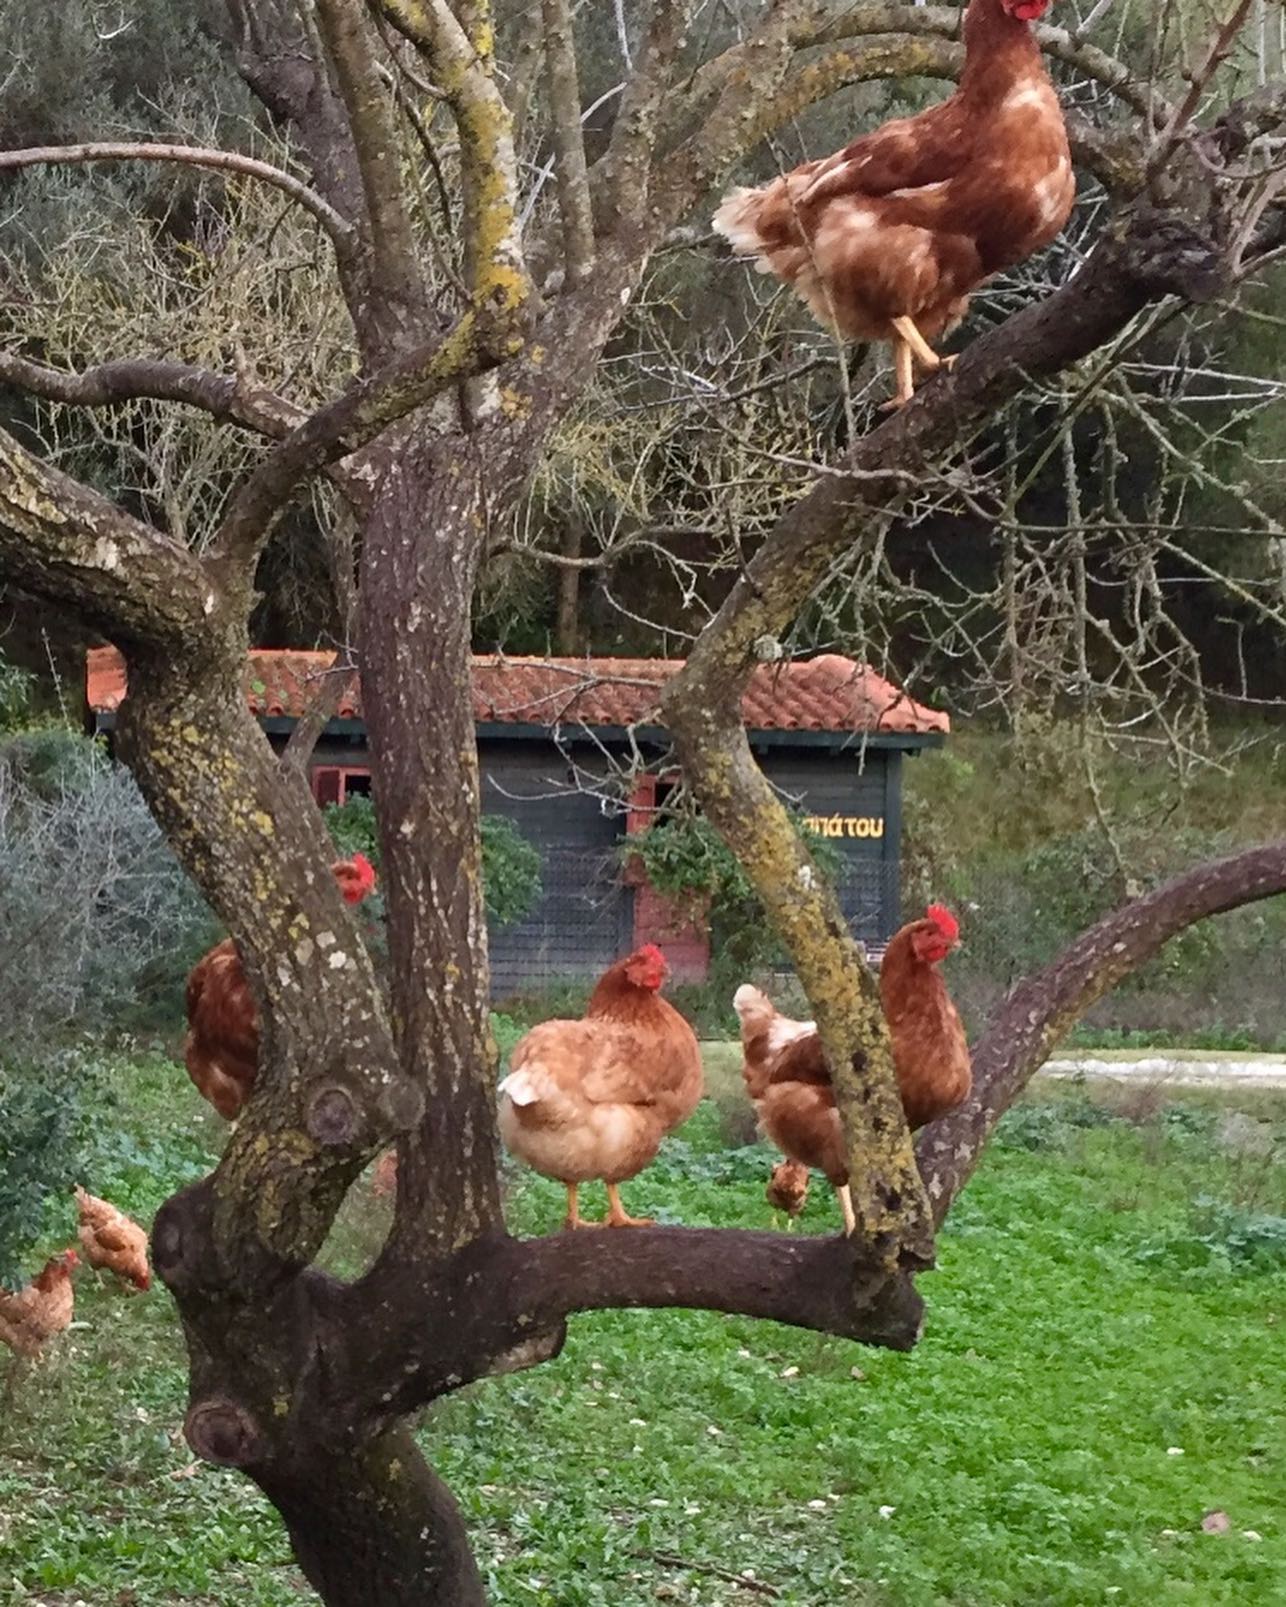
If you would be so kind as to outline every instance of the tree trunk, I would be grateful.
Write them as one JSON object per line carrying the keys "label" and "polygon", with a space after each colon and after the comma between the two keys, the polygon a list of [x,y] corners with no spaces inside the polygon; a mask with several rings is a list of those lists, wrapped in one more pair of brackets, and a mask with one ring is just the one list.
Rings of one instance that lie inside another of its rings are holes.
{"label": "tree trunk", "polygon": [[495,1108],[496,1055],[489,1028],[485,909],[481,875],[480,792],[472,695],[471,614],[475,578],[490,519],[504,495],[492,464],[464,437],[427,440],[411,435],[389,446],[398,467],[385,473],[364,533],[362,590],[363,695],[381,834],[394,1030],[402,1068],[427,1097],[419,1129],[400,1144],[395,1241],[413,1262],[438,1249],[455,1249],[502,1224]]}
{"label": "tree trunk", "polygon": [[299,1565],[327,1607],[485,1607],[486,1595],[460,1512],[449,1490],[424,1460],[408,1430],[397,1428],[356,1455],[313,1459],[298,1471],[256,1474],[254,1478],[284,1518]]}
{"label": "tree trunk", "polygon": [[[567,657],[576,656],[580,650],[579,608],[582,570],[574,564],[559,567],[557,574],[557,611],[555,649],[558,654]],[[567,558],[578,559],[582,553],[584,529],[580,518],[573,512],[568,515],[563,535],[562,552]]]}

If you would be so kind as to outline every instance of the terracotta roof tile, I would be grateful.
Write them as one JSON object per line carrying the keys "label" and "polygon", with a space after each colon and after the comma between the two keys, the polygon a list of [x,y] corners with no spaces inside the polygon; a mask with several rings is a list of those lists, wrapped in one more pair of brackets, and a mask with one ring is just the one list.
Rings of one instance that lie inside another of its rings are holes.
{"label": "terracotta roof tile", "polygon": [[[657,702],[661,686],[681,668],[681,661],[625,658],[551,659],[474,656],[474,712],[477,722],[556,726],[622,727],[658,723]],[[950,728],[949,715],[919,704],[885,678],[841,655],[830,654],[811,659],[757,667],[742,702],[748,729],[832,732],[946,733]],[[259,650],[248,655],[247,694],[251,708],[260,716],[300,717],[330,670],[334,655],[322,652]],[[116,649],[91,649],[86,664],[86,698],[92,711],[113,712],[126,695],[125,667]],[[362,719],[360,685],[351,674],[337,710],[338,719]]]}

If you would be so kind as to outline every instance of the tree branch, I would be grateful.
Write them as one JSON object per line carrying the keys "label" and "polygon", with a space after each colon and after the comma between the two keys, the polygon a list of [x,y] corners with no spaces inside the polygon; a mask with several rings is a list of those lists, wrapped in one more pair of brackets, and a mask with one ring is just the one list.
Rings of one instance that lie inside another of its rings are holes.
{"label": "tree branch", "polygon": [[1199,920],[1286,892],[1286,838],[1201,865],[1111,913],[1079,937],[1047,967],[1017,985],[998,1008],[973,1050],[974,1089],[965,1106],[927,1129],[917,1145],[920,1166],[939,1224],[979,1163],[987,1137],[1062,1036],[1101,997],[1158,953],[1169,940]]}
{"label": "tree branch", "polygon": [[139,160],[185,164],[218,171],[229,171],[260,180],[282,190],[316,218],[333,241],[337,256],[346,260],[352,255],[357,237],[353,225],[304,182],[266,162],[238,153],[192,146],[142,142],[95,142],[66,146],[38,147],[0,152],[0,171],[21,169],[29,166],[102,161]]}
{"label": "tree branch", "polygon": [[639,222],[647,200],[662,115],[692,9],[690,0],[656,0],[642,46],[615,123],[607,153],[596,167],[596,178],[607,187],[607,203],[612,219],[619,225]]}
{"label": "tree branch", "polygon": [[359,1434],[478,1378],[537,1365],[562,1348],[566,1317],[578,1312],[618,1308],[691,1308],[768,1319],[895,1349],[913,1349],[920,1333],[924,1306],[909,1277],[895,1276],[853,1240],[716,1229],[659,1228],[597,1234],[567,1232],[527,1242],[492,1233],[445,1260],[421,1265],[387,1259],[358,1284],[334,1292],[336,1326],[352,1338],[333,1401],[354,1414],[350,1427]]}
{"label": "tree branch", "polygon": [[516,319],[470,309],[439,343],[404,354],[309,417],[246,479],[230,506],[213,543],[214,552],[243,566],[251,562],[303,477],[358,450],[395,422],[462,379],[488,371],[513,354],[523,342]]}
{"label": "tree branch", "polygon": [[178,651],[206,633],[224,598],[215,583],[189,551],[162,533],[130,517],[100,495],[27,452],[10,434],[0,429],[0,563],[5,573],[32,594],[73,608],[83,620],[118,640]]}
{"label": "tree branch", "polygon": [[380,331],[368,349],[388,355],[422,326],[427,309],[425,291],[400,172],[399,147],[394,122],[374,58],[372,25],[363,0],[317,0],[316,16],[349,120],[370,228],[369,299],[352,310],[355,323]]}
{"label": "tree branch", "polygon": [[302,410],[268,388],[247,383],[243,377],[223,375],[194,366],[147,358],[110,360],[78,374],[40,365],[11,352],[0,352],[0,381],[32,395],[71,406],[110,407],[141,398],[184,403],[273,439],[284,438],[308,416]]}
{"label": "tree branch", "polygon": [[556,179],[563,234],[565,283],[572,286],[584,280],[592,269],[594,254],[594,231],[581,114],[575,43],[568,0],[542,0],[545,34],[545,56],[556,163]]}
{"label": "tree branch", "polygon": [[462,24],[445,0],[376,0],[384,16],[427,56],[433,80],[450,100],[460,134],[465,200],[463,232],[466,282],[473,297],[513,311],[529,298],[531,287],[523,256],[518,203],[518,174],[512,120],[494,79],[494,33],[486,0],[468,6],[467,22]]}

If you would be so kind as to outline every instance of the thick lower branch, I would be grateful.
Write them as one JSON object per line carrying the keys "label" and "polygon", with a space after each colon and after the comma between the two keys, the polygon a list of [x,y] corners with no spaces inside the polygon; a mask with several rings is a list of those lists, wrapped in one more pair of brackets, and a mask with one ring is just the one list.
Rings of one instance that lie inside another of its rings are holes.
{"label": "thick lower branch", "polygon": [[171,1253],[157,1256],[157,1269],[174,1290],[231,1283],[247,1291],[276,1280],[282,1267],[309,1261],[323,1240],[346,1187],[368,1156],[419,1111],[420,1095],[395,1072],[385,1009],[368,954],[328,870],[333,851],[307,789],[285,786],[276,757],[244,701],[244,638],[234,633],[217,652],[183,662],[168,654],[130,654],[129,685],[118,727],[121,751],[177,855],[233,932],[258,1001],[260,1018],[259,1072],[253,1095],[210,1183],[214,1207],[173,1212]]}
{"label": "thick lower branch", "polygon": [[973,1051],[974,1089],[963,1108],[927,1129],[917,1145],[920,1168],[939,1224],[980,1160],[987,1137],[1056,1044],[1094,1002],[1157,954],[1167,941],[1197,921],[1286,891],[1286,839],[1199,866],[1117,910],[1088,930],[1046,968],[1017,985],[999,1007]]}
{"label": "thick lower branch", "polygon": [[39,597],[73,608],[83,620],[119,640],[152,644],[177,652],[201,639],[224,599],[200,563],[179,543],[128,515],[97,493],[26,451],[13,436],[0,429],[0,573]]}
{"label": "thick lower branch", "polygon": [[335,1328],[344,1335],[348,1356],[336,1373],[346,1381],[334,1398],[354,1414],[346,1427],[356,1435],[480,1377],[537,1365],[560,1349],[566,1320],[573,1313],[614,1308],[688,1308],[767,1319],[893,1349],[912,1349],[919,1338],[924,1306],[909,1275],[889,1274],[882,1261],[854,1239],[803,1237],[735,1230],[661,1228],[597,1233],[565,1233],[528,1242],[493,1233],[441,1262],[388,1258],[358,1285],[335,1292]]}

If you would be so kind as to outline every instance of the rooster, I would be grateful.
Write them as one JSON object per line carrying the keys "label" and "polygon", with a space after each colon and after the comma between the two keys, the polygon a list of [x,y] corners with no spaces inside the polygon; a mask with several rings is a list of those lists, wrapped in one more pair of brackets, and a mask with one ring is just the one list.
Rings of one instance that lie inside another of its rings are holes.
{"label": "rooster", "polygon": [[82,1187],[75,1189],[79,1218],[78,1236],[87,1263],[96,1270],[108,1270],[142,1291],[149,1290],[151,1278],[148,1260],[148,1236],[145,1230],[109,1202],[88,1194]]}
{"label": "rooster", "polygon": [[970,0],[964,19],[965,63],[956,93],[918,116],[891,121],[828,157],[805,163],[760,189],[736,189],[726,197],[712,223],[737,251],[795,288],[821,324],[846,340],[880,340],[892,343],[896,378],[895,408],[912,398],[915,362],[930,373],[945,363],[930,345],[960,323],[972,292],[1001,270],[1024,260],[1056,238],[1071,212],[1076,187],[1062,112],[1029,24],[1044,15],[1051,0]]}
{"label": "rooster", "polygon": [[[936,968],[960,941],[957,919],[942,905],[930,905],[923,919],[904,925],[888,944],[879,973],[881,1001],[891,1038],[895,1072],[908,1126],[915,1130],[958,1106],[968,1095],[972,1084],[971,1063],[963,1026]],[[856,1226],[849,1187],[848,1159],[832,1082],[814,1022],[796,1022],[779,1014],[761,991],[747,983],[738,989],[733,1000],[741,1025],[744,1081],[766,1135],[800,1168],[819,1168],[836,1190],[848,1234]],[[782,1187],[799,1188],[799,1172],[782,1175]],[[769,1189],[784,1170],[780,1165],[774,1172]],[[797,1209],[802,1209],[805,1180]]]}
{"label": "rooster", "polygon": [[70,1248],[48,1260],[42,1270],[30,1284],[16,1292],[0,1291],[0,1341],[9,1346],[20,1358],[33,1359],[38,1357],[49,1340],[69,1327],[75,1310],[71,1270],[80,1263],[75,1250]]}
{"label": "rooster", "polygon": [[[700,1050],[690,1025],[659,993],[670,972],[660,949],[649,943],[614,965],[600,977],[581,1020],[552,1020],[536,1026],[513,1048],[509,1072],[500,1085],[499,1125],[505,1147],[542,1175],[563,1183],[568,1193],[566,1228],[649,1226],[651,1219],[630,1217],[622,1204],[618,1186],[641,1172],[656,1157],[662,1138],[688,1118],[701,1097],[703,1078]],[[610,1211],[602,1225],[579,1216],[579,1184],[600,1178],[606,1183]]]}
{"label": "rooster", "polygon": [[[204,1098],[228,1121],[236,1120],[249,1097],[257,1073],[259,1041],[258,1020],[254,1000],[234,941],[230,937],[209,951],[193,969],[188,978],[186,1000],[189,1027],[184,1046],[184,1059],[190,1078]],[[351,859],[335,862],[331,867],[345,903],[356,904],[365,899],[375,886],[376,874],[367,857],[358,852]]]}

